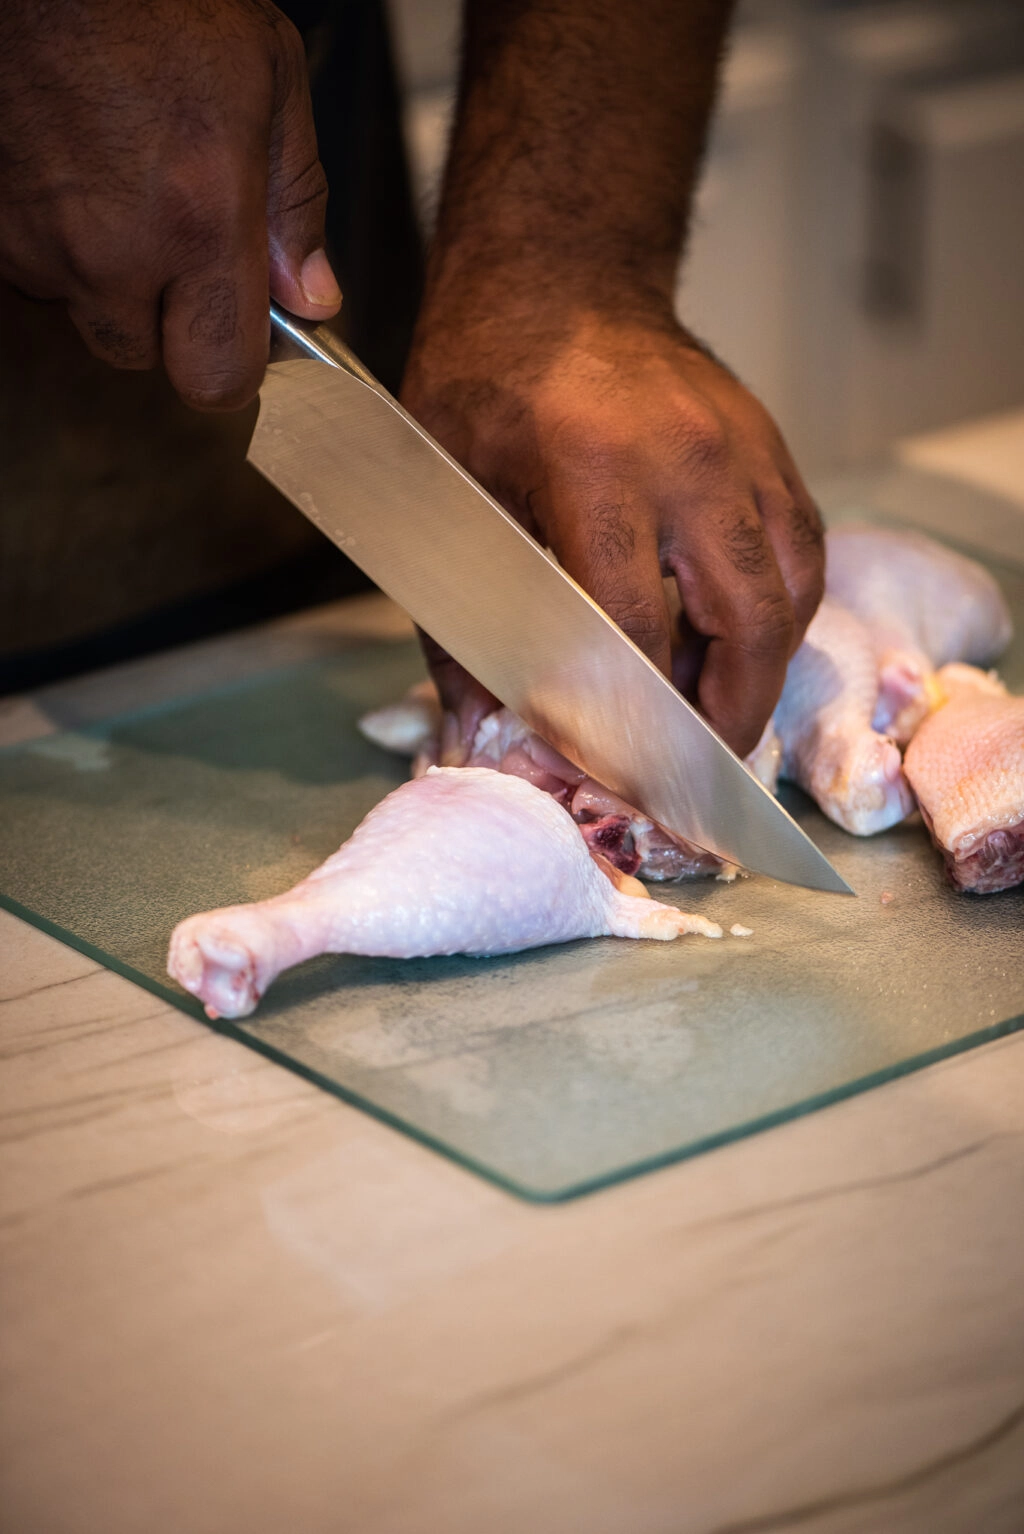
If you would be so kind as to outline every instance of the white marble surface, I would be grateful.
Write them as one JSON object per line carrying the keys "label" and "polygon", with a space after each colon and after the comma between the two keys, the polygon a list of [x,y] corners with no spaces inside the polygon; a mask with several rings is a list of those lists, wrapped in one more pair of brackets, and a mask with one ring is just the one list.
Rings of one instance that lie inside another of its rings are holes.
{"label": "white marble surface", "polygon": [[[2,1286],[0,1410],[3,1528],[27,1534],[597,1534],[1020,1534],[1024,1516],[1024,1035],[1015,1035],[758,1137],[560,1208],[528,1207],[187,1017],[15,918],[0,912],[0,1227]],[[0,738],[22,738],[282,661],[327,652],[353,632],[404,633],[403,622],[373,598],[56,687],[0,711]]]}

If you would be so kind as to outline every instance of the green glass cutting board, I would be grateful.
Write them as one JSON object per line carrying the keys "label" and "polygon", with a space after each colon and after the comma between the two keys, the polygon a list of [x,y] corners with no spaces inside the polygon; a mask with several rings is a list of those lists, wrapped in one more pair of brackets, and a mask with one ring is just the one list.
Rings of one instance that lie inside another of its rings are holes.
{"label": "green glass cutting board", "polygon": [[[786,804],[858,893],[856,901],[798,890],[761,879],[654,887],[655,897],[754,930],[751,938],[686,938],[670,944],[587,940],[506,958],[398,961],[326,956],[290,972],[274,985],[252,1019],[216,1026],[526,1198],[559,1200],[753,1132],[1024,1025],[1024,889],[978,899],[953,893],[919,824],[861,842],[833,827],[795,790]],[[422,672],[415,645],[380,642],[346,650],[335,658],[0,753],[0,899],[4,905],[197,1017],[203,1012],[163,972],[169,931],[187,913],[285,890],[336,848],[373,804],[405,777],[405,764],[361,739],[354,724],[364,710],[395,698]],[[1024,686],[1024,645],[1020,638],[1001,669],[1018,691]],[[1001,576],[1024,630],[1024,576],[1003,570]]]}

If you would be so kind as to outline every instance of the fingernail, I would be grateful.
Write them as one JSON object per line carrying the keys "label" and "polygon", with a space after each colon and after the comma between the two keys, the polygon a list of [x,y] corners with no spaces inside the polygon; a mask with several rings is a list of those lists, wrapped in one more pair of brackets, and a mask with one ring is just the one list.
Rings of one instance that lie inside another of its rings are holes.
{"label": "fingernail", "polygon": [[336,279],[323,249],[318,249],[309,255],[303,263],[300,272],[300,282],[306,299],[309,303],[322,307],[336,307],[341,301],[342,296]]}

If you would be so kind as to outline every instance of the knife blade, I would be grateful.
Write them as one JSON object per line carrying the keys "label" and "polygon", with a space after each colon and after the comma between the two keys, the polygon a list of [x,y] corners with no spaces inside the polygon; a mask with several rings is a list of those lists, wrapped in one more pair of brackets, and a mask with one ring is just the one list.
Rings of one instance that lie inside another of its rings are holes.
{"label": "knife blade", "polygon": [[474,676],[573,763],[653,820],[710,853],[780,880],[832,892],[854,893],[805,833],[646,656],[541,546],[428,435],[331,331],[308,325],[273,307],[273,329],[292,353],[268,366],[248,460]]}

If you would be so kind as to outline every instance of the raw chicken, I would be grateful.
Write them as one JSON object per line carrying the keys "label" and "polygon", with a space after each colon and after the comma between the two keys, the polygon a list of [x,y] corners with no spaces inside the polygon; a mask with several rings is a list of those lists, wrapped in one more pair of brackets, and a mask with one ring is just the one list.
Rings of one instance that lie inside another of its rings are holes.
{"label": "raw chicken", "polygon": [[[850,524],[827,535],[828,595],[791,664],[778,709],[747,764],[772,791],[780,774],[799,783],[831,819],[854,835],[872,835],[901,821],[914,810],[914,798],[902,770],[900,748],[940,698],[934,668],[953,660],[990,661],[1011,639],[1010,615],[996,581],[983,567],[919,533]],[[662,829],[575,768],[504,708],[482,719],[472,740],[459,742],[460,760],[522,776],[551,793],[571,811],[587,841],[623,871],[649,879],[677,878],[722,871],[721,862]],[[422,684],[402,702],[365,717],[360,728],[379,744],[417,756],[414,773],[438,758],[443,727],[440,706],[429,684]]]}
{"label": "raw chicken", "polygon": [[187,918],[172,933],[167,971],[204,1004],[208,1016],[235,1018],[250,1014],[274,978],[284,969],[323,952],[398,957],[499,954],[579,938],[607,935],[668,940],[688,931],[721,938],[721,927],[650,899],[640,884],[591,854],[573,820],[553,797],[523,779],[484,768],[434,768],[400,787],[373,809],[346,844],[291,891],[257,904],[229,907]]}
{"label": "raw chicken", "polygon": [[938,680],[946,701],[922,723],[906,752],[905,770],[934,841],[943,854],[949,876],[956,887],[981,894],[1002,890],[1024,881],[1024,697],[1011,697],[995,676],[965,665],[951,664],[939,671]]}
{"label": "raw chicken", "polygon": [[981,566],[921,534],[853,524],[827,534],[827,595],[790,667],[774,723],[783,749],[782,775],[798,782],[832,820],[854,834],[870,836],[899,822],[915,807],[901,764],[898,743],[905,743],[940,697],[934,668],[956,659],[992,660],[1009,642],[1013,631],[1007,605],[994,578]]}
{"label": "raw chicken", "polygon": [[665,831],[555,751],[510,710],[502,708],[481,720],[469,752],[467,766],[484,766],[523,777],[557,798],[569,811],[591,850],[599,852],[622,872],[658,881],[718,872],[723,866],[718,858]]}
{"label": "raw chicken", "polygon": [[[1010,640],[1011,620],[998,585],[983,567],[918,533],[851,524],[828,533],[828,596],[792,662],[778,710],[747,764],[771,791],[780,774],[801,784],[831,819],[853,834],[871,835],[898,823],[915,808],[895,742],[904,743],[938,698],[933,669],[954,659],[991,661]],[[504,708],[482,719],[472,741],[462,743],[463,761],[526,777],[569,808],[585,837],[623,871],[649,879],[673,879],[722,871],[719,860],[665,831],[572,766]],[[438,758],[442,726],[440,706],[429,684],[422,684],[401,703],[366,716],[360,728],[379,744],[417,756],[414,773]]]}
{"label": "raw chicken", "polygon": [[[513,711],[501,707],[482,718],[471,741],[462,748],[465,766],[490,768],[526,779],[552,795],[569,810],[591,849],[602,853],[619,871],[657,882],[712,874],[728,878],[736,876],[733,867],[659,826],[574,765],[540,738]],[[358,723],[363,734],[383,748],[414,757],[414,777],[437,763],[442,725],[441,707],[433,683],[421,681],[402,700],[366,715]],[[782,752],[771,722],[747,762],[761,782],[774,792]]]}
{"label": "raw chicken", "polygon": [[872,835],[903,820],[913,810],[913,798],[902,771],[900,751],[892,741],[874,729],[872,722],[878,695],[878,667],[871,635],[863,623],[827,597],[822,603],[790,665],[774,723],[782,749],[782,775],[803,787],[833,821],[855,835]]}
{"label": "raw chicken", "polygon": [[932,682],[933,670],[955,661],[987,666],[1006,648],[1012,635],[1011,617],[996,580],[982,566],[921,533],[854,524],[831,530],[827,536],[827,595],[862,620],[870,629],[878,666],[879,686],[873,726],[904,744],[937,699]]}

